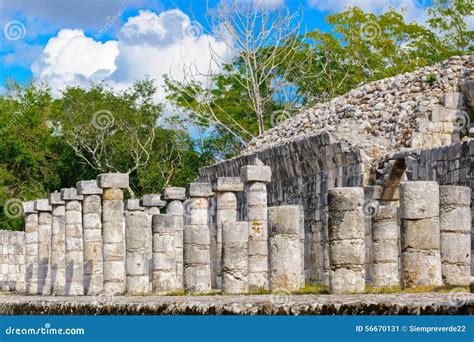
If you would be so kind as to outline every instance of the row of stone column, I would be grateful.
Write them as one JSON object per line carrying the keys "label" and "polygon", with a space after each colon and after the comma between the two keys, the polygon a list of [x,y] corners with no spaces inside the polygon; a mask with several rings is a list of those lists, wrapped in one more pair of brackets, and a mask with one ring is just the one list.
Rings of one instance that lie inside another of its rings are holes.
{"label": "row of stone column", "polygon": [[[471,224],[470,199],[470,188],[457,186],[440,186],[435,182],[403,182],[400,186],[400,210],[391,205],[379,205],[373,214],[372,223],[372,285],[376,287],[388,287],[401,284],[403,288],[426,286],[454,285],[463,286],[469,285],[470,267],[470,238]],[[336,188],[329,190],[328,196],[329,216],[328,229],[329,233],[330,291],[334,293],[348,293],[363,292],[365,288],[364,258],[365,254],[364,235],[364,194],[362,188]],[[400,215],[401,228],[399,224],[398,215]]]}
{"label": "row of stone column", "polygon": [[[161,195],[146,195],[140,200],[124,200],[123,190],[129,187],[128,174],[102,174],[96,180],[79,182],[76,188],[54,193],[49,198],[25,203],[26,235],[26,263],[28,267],[27,284],[28,293],[63,295],[93,295],[104,293],[108,295],[158,293],[164,293],[183,290],[189,293],[206,293],[212,290],[211,273],[216,272],[219,286],[224,293],[246,293],[252,290],[294,290],[304,286],[304,222],[302,208],[297,206],[268,208],[266,186],[271,180],[271,169],[257,160],[254,164],[242,168],[240,177],[219,177],[212,184],[192,183],[186,188],[166,188]],[[215,265],[211,265],[209,210],[215,210],[217,236]],[[245,191],[246,221],[237,222],[237,193]],[[215,195],[216,208],[209,208],[209,199]],[[166,206],[166,214],[160,212]]]}
{"label": "row of stone column", "polygon": [[120,284],[121,274],[125,275],[125,270],[121,271],[121,266],[124,262],[124,240],[122,234],[124,230],[123,217],[123,194],[121,189],[128,188],[128,174],[105,174],[99,176],[97,181],[85,181],[77,183],[77,188],[65,189],[51,194],[49,198],[24,203],[26,247],[26,292],[32,294],[75,295],[95,295],[103,292],[114,293],[124,292],[120,286],[112,285],[114,281]]}
{"label": "row of stone column", "polygon": [[26,262],[25,255],[25,232],[15,231],[0,231],[0,291],[10,291],[25,292],[25,287]]}

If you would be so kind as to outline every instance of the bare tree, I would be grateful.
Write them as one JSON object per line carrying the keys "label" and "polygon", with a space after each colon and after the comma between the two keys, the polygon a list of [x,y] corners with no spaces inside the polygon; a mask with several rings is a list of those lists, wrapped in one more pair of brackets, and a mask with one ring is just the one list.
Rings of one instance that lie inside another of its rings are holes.
{"label": "bare tree", "polygon": [[[295,71],[306,63],[297,52],[304,46],[304,39],[300,39],[303,15],[301,6],[292,12],[288,6],[271,7],[262,0],[223,0],[215,7],[207,3],[209,35],[213,36],[213,40],[225,45],[225,52],[209,43],[211,58],[207,70],[199,70],[195,64],[182,67],[183,79],[178,81],[179,91],[182,95],[180,99],[184,104],[178,105],[196,124],[208,127],[217,126],[227,132],[244,146],[257,134],[262,134],[272,125],[277,124],[271,118],[275,104],[283,106],[283,117],[292,115],[289,109],[299,106],[299,95],[294,91],[298,80],[294,77],[304,77],[305,73]],[[243,88],[249,101],[248,111],[258,124],[258,132],[252,132],[247,126],[220,107],[212,91],[217,88],[217,75],[225,75]],[[288,75],[293,75],[290,83]],[[170,79],[174,79],[170,73]]]}
{"label": "bare tree", "polygon": [[[208,5],[210,24],[219,40],[225,43],[230,54],[238,56],[242,59],[242,68],[243,77],[236,78],[245,88],[251,101],[252,107],[258,121],[259,135],[266,130],[265,123],[266,107],[277,96],[287,92],[294,84],[288,81],[288,75],[298,68],[300,63],[295,60],[297,56],[294,52],[300,49],[304,43],[299,38],[303,14],[301,6],[296,12],[291,12],[288,6],[271,7],[262,0],[250,0],[246,1],[232,0],[223,0],[214,10]],[[216,65],[223,65],[228,57],[220,55],[213,50],[212,56]]]}
{"label": "bare tree", "polygon": [[72,87],[65,90],[60,110],[55,111],[50,122],[54,129],[54,134],[63,136],[65,141],[83,162],[98,173],[115,172],[131,173],[147,165],[151,157],[156,135],[156,123],[162,111],[162,106],[153,102],[152,97],[155,89],[151,81],[146,80],[138,82],[130,89],[120,92],[114,91],[101,85],[95,85],[88,91]]}

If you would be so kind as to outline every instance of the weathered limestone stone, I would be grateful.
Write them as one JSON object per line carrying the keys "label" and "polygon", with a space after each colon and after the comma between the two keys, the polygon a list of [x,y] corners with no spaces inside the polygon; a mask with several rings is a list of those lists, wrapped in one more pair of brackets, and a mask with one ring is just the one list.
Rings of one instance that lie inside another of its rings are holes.
{"label": "weathered limestone stone", "polygon": [[44,295],[51,295],[51,244],[52,222],[52,213],[51,215],[52,208],[49,204],[48,199],[35,200],[35,210],[38,211],[38,293]]}
{"label": "weathered limestone stone", "polygon": [[381,288],[395,286],[400,283],[399,274],[399,229],[397,217],[397,208],[394,206],[380,206],[372,220],[372,256],[373,260],[372,271],[372,286]]}
{"label": "weathered limestone stone", "polygon": [[401,282],[403,288],[409,288],[421,286],[440,286],[442,282],[441,277],[441,263],[439,241],[440,234],[439,229],[439,188],[437,182],[402,182],[400,186],[401,237]]}
{"label": "weathered limestone stone", "polygon": [[223,267],[222,288],[223,294],[243,294],[249,292],[248,273],[248,222],[236,222],[232,225],[228,224],[222,226],[222,269]]}
{"label": "weathered limestone stone", "polygon": [[98,180],[90,180],[86,181],[83,181],[77,182],[76,187],[78,196],[79,195],[101,195],[102,193],[102,189],[98,186],[97,181]]}
{"label": "weathered limestone stone", "polygon": [[124,173],[109,173],[105,174],[102,174],[98,176],[97,181],[98,186],[102,189],[128,189],[129,187],[129,175]]}
{"label": "weathered limestone stone", "polygon": [[25,220],[25,250],[26,258],[25,281],[26,293],[31,294],[38,294],[38,220],[38,212],[34,208],[34,201],[23,202],[23,209]]}
{"label": "weathered limestone stone", "polygon": [[247,182],[254,182],[267,183],[271,182],[271,169],[269,166],[261,165],[248,165],[241,168],[241,181],[246,183]]}
{"label": "weathered limestone stone", "polygon": [[[161,195],[157,194],[149,194],[143,196],[140,201],[140,205],[145,208],[144,210],[148,217],[148,223],[147,225],[148,229],[144,232],[146,236],[148,257],[149,273],[149,278],[151,282],[152,276],[152,265],[153,261],[152,244],[152,216],[160,214],[161,210],[159,209],[166,205],[166,202],[161,199]],[[150,287],[152,286],[150,283]]]}
{"label": "weathered limestone stone", "polygon": [[433,205],[433,203],[439,203],[439,190],[438,183],[434,182],[402,182],[400,185],[400,201],[404,204],[400,206],[402,218],[411,220],[438,217],[439,215],[439,205]]}
{"label": "weathered limestone stone", "polygon": [[207,198],[213,196],[213,194],[211,184],[207,183],[189,183],[186,190],[187,192],[187,196],[193,198]]}
{"label": "weathered limestone stone", "polygon": [[125,208],[123,208],[127,211],[139,211],[137,210],[143,211],[146,209],[140,205],[140,200],[136,199],[129,199],[125,201]]}
{"label": "weathered limestone stone", "polygon": [[78,194],[76,189],[62,189],[61,196],[65,203],[65,251],[66,273],[66,286],[65,291],[67,295],[74,296],[84,295],[84,245],[83,241],[84,237],[83,233],[82,206],[82,202],[83,196]]}
{"label": "weathered limestone stone", "polygon": [[186,188],[174,187],[163,188],[162,196],[163,200],[170,201],[178,200],[183,201],[186,199]]}
{"label": "weathered limestone stone", "polygon": [[149,228],[148,225],[149,220],[147,214],[142,211],[136,210],[138,211],[129,211],[125,213],[126,229],[126,257],[127,293],[133,295],[143,295],[150,292],[149,265],[149,254],[147,248],[147,242],[146,233]]}
{"label": "weathered limestone stone", "polygon": [[77,183],[77,188],[78,194],[83,196],[83,208],[82,212],[84,241],[84,291],[85,295],[97,295],[103,292],[103,248],[102,225],[102,189],[98,187],[96,179],[88,181],[82,181]]}
{"label": "weathered limestone stone", "polygon": [[51,272],[52,294],[55,295],[66,295],[66,265],[65,256],[66,250],[65,243],[65,203],[61,197],[61,192],[50,193],[49,202],[52,207],[52,225],[51,248]]}
{"label": "weathered limestone stone", "polygon": [[210,243],[210,231],[208,223],[208,197],[212,195],[211,185],[204,183],[190,183],[187,189],[189,200],[185,201],[184,242],[184,286],[186,293],[207,293],[211,291]]}
{"label": "weathered limestone stone", "polygon": [[[2,272],[6,278],[0,285],[0,289],[4,287],[3,285],[7,285],[5,290],[14,291],[21,294],[25,293],[26,288],[25,285],[25,275],[26,271],[25,264],[26,261],[25,256],[26,253],[25,248],[25,233],[17,231],[9,231],[5,237],[5,242],[0,244],[4,245],[4,252],[7,252],[7,257],[0,257],[0,267],[7,266],[6,272]],[[1,236],[0,239],[4,239]]]}
{"label": "weathered limestone stone", "polygon": [[213,185],[213,190],[216,194],[216,254],[211,265],[211,271],[215,275],[217,283],[217,289],[222,287],[222,238],[224,227],[228,225],[234,228],[237,221],[237,192],[242,192],[244,186],[240,179],[241,178],[225,177],[220,177],[215,179]]}
{"label": "weathered limestone stone", "polygon": [[301,275],[301,264],[300,229],[300,210],[299,206],[282,206],[268,208],[269,251],[269,261],[270,267],[269,271],[270,287],[270,291],[294,291],[304,287]]}
{"label": "weathered limestone stone", "polygon": [[363,188],[337,188],[329,189],[328,194],[328,202],[329,214],[328,227],[329,249],[329,259],[330,267],[329,282],[330,292],[336,294],[364,292],[365,288],[365,268],[364,264],[365,260],[365,236],[364,219],[362,211],[362,205],[364,201],[364,193]]}
{"label": "weathered limestone stone", "polygon": [[157,194],[147,194],[149,195],[144,195],[141,199],[141,205],[146,208],[156,207],[160,208],[165,206],[166,202],[161,199],[161,195]]}
{"label": "weathered limestone stone", "polygon": [[182,201],[184,201],[186,197],[186,188],[181,188],[174,187],[170,188],[165,188],[162,194],[162,198],[168,201],[166,208],[166,214],[172,216],[174,221],[174,236],[176,271],[176,290],[184,290],[184,274],[183,261],[184,217],[184,206]]}
{"label": "weathered limestone stone", "polygon": [[[365,226],[365,266],[366,282],[372,283],[373,277],[373,264],[374,266],[373,254],[374,250],[372,233],[373,227],[373,223],[372,219],[377,215],[380,205],[387,204],[387,200],[382,200],[381,198],[384,194],[389,197],[389,201],[394,197],[394,193],[398,191],[399,184],[390,178],[384,183],[384,187],[380,186],[364,186],[364,201],[363,210]],[[393,174],[393,167],[390,173]]]}
{"label": "weathered limestone stone", "polygon": [[446,285],[468,286],[470,282],[471,235],[471,212],[470,208],[471,194],[471,189],[467,187],[453,186],[440,186],[440,215],[439,219],[440,225],[440,245],[442,269],[442,281]]}
{"label": "weathered limestone stone", "polygon": [[177,283],[176,260],[175,255],[176,251],[175,244],[175,218],[170,215],[158,214],[153,217],[153,290],[155,293],[162,294],[171,292],[177,290]]}
{"label": "weathered limestone stone", "polygon": [[304,207],[300,204],[298,207],[300,211],[299,216],[299,239],[300,243],[301,265],[301,282],[304,288],[304,286],[306,281],[305,268],[305,230],[304,226],[305,222],[304,215]]}
{"label": "weathered limestone stone", "polygon": [[271,168],[262,164],[259,160],[255,160],[257,165],[249,165],[241,168],[241,179],[245,184],[245,191],[247,210],[247,217],[249,224],[249,284],[250,290],[269,290],[268,257],[268,239],[267,210],[267,194],[266,183],[271,182]]}
{"label": "weathered limestone stone", "polygon": [[104,261],[103,265],[104,285],[104,293],[107,295],[116,295],[124,293],[126,289],[125,252],[125,221],[124,214],[123,189],[128,188],[128,174],[103,174],[98,177],[98,184],[102,189],[102,213],[103,235],[103,253]]}

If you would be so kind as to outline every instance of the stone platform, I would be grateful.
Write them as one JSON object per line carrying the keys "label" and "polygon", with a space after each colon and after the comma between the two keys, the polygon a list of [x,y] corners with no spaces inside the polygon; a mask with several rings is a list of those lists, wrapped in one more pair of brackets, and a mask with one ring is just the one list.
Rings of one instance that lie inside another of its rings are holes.
{"label": "stone platform", "polygon": [[335,295],[292,295],[286,294],[262,295],[222,296],[144,296],[140,297],[118,296],[114,297],[100,296],[77,297],[41,296],[23,296],[11,294],[0,294],[0,315],[468,315],[474,313],[474,294],[452,292],[447,293],[385,294]]}

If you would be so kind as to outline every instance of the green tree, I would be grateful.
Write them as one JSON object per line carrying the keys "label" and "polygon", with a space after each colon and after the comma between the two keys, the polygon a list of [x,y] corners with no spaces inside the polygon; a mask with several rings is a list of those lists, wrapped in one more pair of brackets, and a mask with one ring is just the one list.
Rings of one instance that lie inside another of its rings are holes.
{"label": "green tree", "polygon": [[430,17],[428,21],[430,27],[440,32],[443,43],[450,51],[456,51],[459,55],[470,51],[474,51],[473,41],[474,37],[474,30],[468,30],[467,20],[473,17],[474,13],[474,2],[471,0],[434,0],[432,6],[428,11]]}
{"label": "green tree", "polygon": [[[21,206],[22,201],[47,197],[50,192],[68,187],[74,187],[77,181],[96,178],[103,171],[130,170],[131,188],[136,194],[155,193],[169,185],[183,186],[197,176],[198,169],[210,162],[210,155],[201,153],[187,131],[173,127],[173,122],[156,122],[162,112],[161,106],[153,101],[155,88],[151,82],[145,80],[122,92],[116,92],[102,85],[93,86],[88,90],[77,87],[69,87],[61,98],[53,99],[46,84],[30,84],[24,87],[11,83],[7,95],[0,97],[0,228],[5,229],[23,229]],[[139,149],[130,145],[146,142],[150,135],[154,137],[143,158],[139,159],[134,153]],[[93,157],[88,152],[92,145],[103,150]],[[77,135],[81,145],[72,140]],[[103,144],[95,145],[94,139],[100,140]],[[108,121],[113,113],[113,125]],[[133,170],[139,160],[139,166]]]}
{"label": "green tree", "polygon": [[[301,67],[295,75],[295,81],[307,105],[326,101],[368,82],[394,76],[401,73],[410,72],[418,68],[444,60],[455,52],[446,47],[436,34],[428,28],[416,23],[406,23],[402,14],[397,12],[393,9],[380,15],[365,12],[357,7],[353,7],[344,12],[327,16],[326,20],[332,27],[331,32],[324,32],[317,30],[308,34],[305,38],[306,46],[301,52],[302,57],[311,54],[316,56],[307,63],[302,62]],[[301,78],[299,73],[306,73],[309,77]]]}
{"label": "green tree", "polygon": [[84,170],[77,162],[71,149],[53,134],[53,130],[49,122],[52,100],[49,89],[43,84],[31,84],[25,87],[10,82],[7,95],[0,98],[0,204],[2,208],[0,215],[0,226],[5,229],[19,229],[22,223],[19,205],[21,201],[44,197],[50,192],[63,186],[68,186],[72,185],[71,181],[82,174]]}

